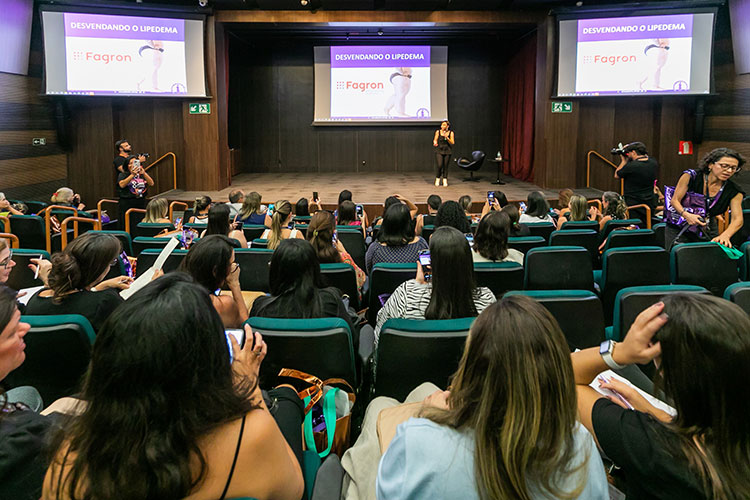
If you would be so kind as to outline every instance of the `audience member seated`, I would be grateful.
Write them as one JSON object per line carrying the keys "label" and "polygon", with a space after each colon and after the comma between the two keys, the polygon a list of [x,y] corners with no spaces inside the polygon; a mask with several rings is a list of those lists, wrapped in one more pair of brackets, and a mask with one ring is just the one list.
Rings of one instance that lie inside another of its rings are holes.
{"label": "audience member seated", "polygon": [[[624,340],[610,347],[606,355],[602,355],[599,346],[572,353],[573,368],[578,389],[578,405],[581,421],[595,436],[602,450],[625,475],[627,498],[658,498],[733,499],[750,498],[750,429],[747,416],[750,411],[750,400],[744,396],[750,373],[750,320],[740,307],[720,298],[695,294],[674,294],[642,312],[636,319]],[[654,407],[631,387],[616,380],[600,384],[602,388],[617,391],[625,401],[604,397],[589,386],[599,373],[611,367],[647,363],[656,362],[664,395],[677,412],[674,417]]]}
{"label": "audience member seated", "polygon": [[[36,500],[40,497],[46,462],[43,452],[45,437],[51,423],[49,419],[33,411],[25,404],[14,401],[0,390],[0,479],[0,499]],[[30,328],[29,324],[20,321],[21,313],[17,307],[16,292],[0,284],[0,381],[25,361],[25,348],[24,337]]]}
{"label": "audience member seated", "polygon": [[[480,219],[492,211],[497,211],[501,210],[508,205],[507,200],[505,196],[501,191],[496,191],[498,192],[494,192],[492,204],[490,206],[489,197],[485,198],[485,201],[480,215]],[[498,194],[501,195],[501,198],[497,198]]]}
{"label": "audience member seated", "polygon": [[280,200],[275,203],[275,207],[271,219],[271,224],[270,229],[266,229],[260,238],[268,240],[267,248],[272,249],[276,249],[282,240],[293,238],[304,239],[302,232],[294,228],[292,208],[291,203],[286,200]]}
{"label": "audience member seated", "polygon": [[450,200],[442,203],[436,215],[435,222],[435,228],[447,226],[455,228],[463,233],[471,233],[471,223],[462,207],[455,201]]}
{"label": "audience member seated", "polygon": [[421,236],[423,227],[427,225],[434,225],[437,212],[442,202],[440,195],[432,194],[427,199],[427,207],[428,213],[418,215],[416,219],[415,233]]}
{"label": "audience member seated", "polygon": [[363,236],[366,236],[366,232],[364,224],[364,212],[362,216],[357,216],[357,206],[352,202],[347,200],[342,202],[339,206],[336,224],[342,226],[353,226],[361,229],[363,233]]}
{"label": "audience member seated", "polygon": [[[339,194],[337,205],[337,207],[345,201],[352,201],[356,206],[357,202],[353,202],[352,192],[348,190],[342,190]],[[364,227],[369,227],[369,220],[366,212],[363,209],[364,223]],[[322,209],[319,202],[321,200],[312,200],[317,203],[317,211]],[[334,212],[334,216],[338,218],[338,207]]]}
{"label": "audience member seated", "polygon": [[419,251],[428,248],[427,242],[419,236],[415,236],[412,218],[409,207],[397,199],[386,210],[377,237],[377,241],[372,243],[366,251],[366,270],[369,275],[374,265],[381,262],[390,263],[412,263],[417,260]]}
{"label": "audience member seated", "polygon": [[218,204],[212,206],[209,211],[207,229],[202,232],[200,236],[202,238],[208,235],[217,234],[227,236],[232,242],[233,248],[248,248],[248,243],[241,228],[241,224],[233,222],[230,225],[229,218],[230,207],[226,204]]}
{"label": "audience member seated", "polygon": [[245,197],[244,192],[238,189],[230,191],[228,198],[229,198],[229,202],[227,204],[230,210],[230,218],[233,219],[235,218],[242,208]]}
{"label": "audience member seated", "polygon": [[201,196],[195,199],[193,210],[193,214],[190,218],[188,222],[191,223],[208,223],[208,213],[212,205],[212,199],[208,196]]}
{"label": "audience member seated", "polygon": [[[261,195],[256,192],[250,192],[245,196],[243,204],[240,210],[238,220],[244,224],[249,225],[266,225],[267,220],[267,216],[261,205]],[[268,225],[270,225],[270,221],[268,221]]]}
{"label": "audience member seated", "polygon": [[351,265],[355,271],[357,282],[357,286],[361,296],[363,286],[366,280],[366,275],[364,271],[359,268],[343,245],[335,236],[335,218],[329,211],[318,211],[311,219],[307,232],[307,239],[315,249],[318,259],[321,264],[334,263],[345,263]]}
{"label": "audience member seated", "polygon": [[[276,422],[258,386],[259,369],[268,349],[260,334],[246,330],[247,339],[242,349],[232,336],[230,349],[221,320],[212,307],[208,292],[187,281],[183,273],[175,273],[155,281],[129,299],[105,324],[93,347],[91,361],[81,397],[85,401],[74,408],[80,413],[66,420],[52,440],[54,457],[44,479],[43,500],[70,500],[74,498],[176,498],[211,499],[246,497],[297,500],[302,496],[304,484],[299,463]],[[297,411],[289,425],[300,435],[303,411]],[[292,390],[286,389],[292,399],[297,397]]]}
{"label": "audience member seated", "polygon": [[120,290],[128,288],[133,279],[126,276],[122,276],[102,281],[109,271],[111,266],[118,265],[117,258],[122,251],[119,240],[113,235],[87,232],[72,241],[64,250],[53,255],[47,280],[48,285],[29,299],[25,313],[29,315],[45,315],[78,314],[86,317],[95,331],[99,330],[106,319],[123,300],[119,294]]}
{"label": "audience member seated", "polygon": [[81,202],[80,195],[76,194],[73,190],[67,187],[61,187],[50,197],[51,204],[56,205],[74,208],[78,211],[78,216],[82,217],[93,218],[95,216],[85,210],[86,205]]}
{"label": "audience member seated", "polygon": [[568,210],[561,211],[557,222],[557,229],[560,230],[565,222],[572,221],[584,221],[593,220],[592,216],[589,215],[587,202],[586,198],[580,195],[574,194],[569,198]]}
{"label": "audience member seated", "polygon": [[520,216],[518,207],[514,204],[507,204],[502,208],[502,212],[506,213],[510,219],[511,225],[509,236],[512,237],[523,237],[530,236],[530,229],[526,225],[519,222]]}
{"label": "audience member seated", "polygon": [[274,253],[270,265],[270,295],[259,297],[254,301],[249,317],[292,318],[314,318],[337,317],[346,321],[352,333],[353,346],[356,353],[359,343],[359,329],[352,323],[346,307],[338,290],[334,288],[324,288],[320,276],[320,262],[312,245],[306,241],[299,241],[295,239],[287,239],[282,241]]}
{"label": "audience member seated", "polygon": [[166,198],[154,198],[146,205],[146,214],[142,222],[147,223],[172,223],[168,217],[168,212],[169,206]]}
{"label": "audience member seated", "polygon": [[0,192],[0,216],[19,215],[24,215],[24,212],[20,210],[12,204],[7,199],[4,193]]}
{"label": "audience member seated", "polygon": [[486,309],[473,324],[458,368],[447,391],[437,391],[426,398],[417,416],[401,423],[380,462],[377,477],[377,498],[458,498],[527,499],[570,498],[597,500],[609,498],[608,485],[603,464],[591,435],[577,420],[575,385],[566,340],[556,321],[544,307],[528,297],[516,296],[506,298]]}
{"label": "audience member seated", "polygon": [[502,211],[494,211],[484,216],[478,226],[474,239],[474,243],[472,251],[472,257],[474,262],[504,262],[509,261],[524,265],[524,254],[518,250],[508,247],[508,238],[511,226],[510,219],[507,214]]}
{"label": "audience member seated", "polygon": [[608,191],[603,193],[602,200],[602,207],[603,213],[599,211],[596,207],[592,206],[589,211],[592,220],[598,220],[600,228],[601,231],[609,220],[621,220],[627,218],[627,207],[622,196],[615,192]]}
{"label": "audience member seated", "polygon": [[542,192],[534,191],[527,196],[527,207],[525,211],[520,214],[519,220],[521,223],[554,222],[549,213],[550,209],[549,205]]}
{"label": "audience member seated", "polygon": [[468,195],[464,195],[459,198],[458,203],[464,212],[466,216],[471,216],[472,198]]}
{"label": "audience member seated", "polygon": [[[12,250],[7,240],[0,238],[0,285],[5,285],[9,278],[10,274],[17,263],[12,258]],[[45,259],[30,259],[29,267],[35,273],[39,265],[38,277],[43,283],[47,283],[47,278],[51,265],[49,261]],[[18,305],[23,314],[25,311],[25,306],[19,303]],[[22,297],[28,293],[24,291],[19,293],[18,298]]]}
{"label": "audience member seated", "polygon": [[375,331],[375,343],[376,347],[382,325],[390,318],[423,319],[455,319],[475,316],[496,300],[491,290],[485,287],[475,287],[471,250],[464,234],[452,227],[439,227],[435,231],[430,239],[429,247],[431,259],[431,270],[425,270],[417,260],[417,277],[399,285],[378,313]]}
{"label": "audience member seated", "polygon": [[557,206],[552,210],[559,215],[561,211],[569,207],[570,198],[574,195],[574,191],[569,188],[564,188],[558,192],[558,199]]}
{"label": "audience member seated", "polygon": [[[248,316],[248,310],[239,283],[240,267],[235,261],[235,254],[231,239],[224,235],[214,234],[201,239],[190,247],[188,253],[180,265],[180,270],[188,273],[195,281],[211,293],[211,301],[222,320],[226,328],[240,328]],[[223,286],[231,290],[231,296],[219,294]]]}
{"label": "audience member seated", "polygon": [[310,204],[308,199],[303,197],[299,199],[295,205],[294,212],[294,216],[310,216]]}

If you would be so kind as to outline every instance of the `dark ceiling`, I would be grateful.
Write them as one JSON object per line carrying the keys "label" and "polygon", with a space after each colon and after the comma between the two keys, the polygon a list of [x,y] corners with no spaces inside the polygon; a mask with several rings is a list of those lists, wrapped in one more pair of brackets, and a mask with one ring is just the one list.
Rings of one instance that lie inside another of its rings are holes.
{"label": "dark ceiling", "polygon": [[[313,9],[334,10],[421,10],[425,11],[440,10],[465,10],[530,9],[568,7],[576,6],[579,0],[205,0],[209,8],[221,10],[242,10],[251,9],[274,10],[309,10]],[[199,0],[143,0],[142,4],[162,4],[192,6],[198,5]],[[626,0],[608,0],[604,2],[596,0],[583,0],[583,5],[590,6],[599,5],[603,3],[613,4],[626,3]]]}

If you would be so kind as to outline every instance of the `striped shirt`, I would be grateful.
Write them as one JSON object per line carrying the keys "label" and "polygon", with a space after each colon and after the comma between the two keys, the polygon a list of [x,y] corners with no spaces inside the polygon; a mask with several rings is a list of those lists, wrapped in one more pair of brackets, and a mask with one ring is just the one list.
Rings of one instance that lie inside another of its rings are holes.
{"label": "striped shirt", "polygon": [[[399,285],[378,313],[375,331],[375,348],[378,344],[379,335],[383,325],[387,320],[393,318],[416,319],[425,319],[425,312],[430,302],[432,290],[431,284],[419,284],[414,278]],[[497,300],[490,289],[485,287],[477,287],[475,291],[474,303],[478,314]]]}

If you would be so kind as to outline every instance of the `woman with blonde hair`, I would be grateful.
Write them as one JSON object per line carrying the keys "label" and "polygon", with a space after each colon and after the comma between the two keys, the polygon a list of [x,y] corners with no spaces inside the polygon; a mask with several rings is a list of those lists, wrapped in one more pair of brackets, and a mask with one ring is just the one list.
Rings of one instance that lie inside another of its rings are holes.
{"label": "woman with blonde hair", "polygon": [[261,237],[262,239],[266,239],[268,242],[267,248],[271,249],[275,249],[283,239],[292,238],[304,239],[303,233],[293,228],[293,216],[291,203],[287,200],[280,200],[275,203],[273,215],[271,217],[271,228],[265,230]]}
{"label": "woman with blonde hair", "polygon": [[168,203],[166,198],[154,198],[147,204],[145,216],[143,222],[148,223],[172,223],[168,217]]}
{"label": "woman with blonde hair", "polygon": [[560,230],[565,222],[572,221],[584,221],[593,220],[591,215],[589,215],[587,199],[583,196],[574,193],[570,198],[568,204],[568,210],[564,212],[561,212],[557,222],[557,229]]}
{"label": "woman with blonde hair", "polygon": [[542,305],[525,296],[509,296],[485,309],[472,325],[461,360],[448,391],[438,391],[427,397],[418,418],[412,418],[401,424],[380,462],[376,486],[378,498],[422,498],[515,499],[526,500],[548,498],[602,499],[608,497],[608,486],[603,465],[592,437],[577,419],[576,387],[568,346],[557,322]]}
{"label": "woman with blonde hair", "polygon": [[263,212],[261,204],[261,195],[256,192],[251,192],[246,194],[241,208],[239,212],[238,221],[244,224],[259,225],[264,225],[266,221],[266,214]]}

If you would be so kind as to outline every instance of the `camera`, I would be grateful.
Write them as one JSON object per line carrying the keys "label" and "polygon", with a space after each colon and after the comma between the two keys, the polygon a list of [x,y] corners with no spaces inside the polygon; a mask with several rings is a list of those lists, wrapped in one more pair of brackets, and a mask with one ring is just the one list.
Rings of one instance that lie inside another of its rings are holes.
{"label": "camera", "polygon": [[137,155],[135,156],[142,156],[147,159],[151,156],[150,155],[149,153],[140,153]]}
{"label": "camera", "polygon": [[615,147],[611,149],[611,154],[614,155],[624,155],[626,154],[622,147]]}

